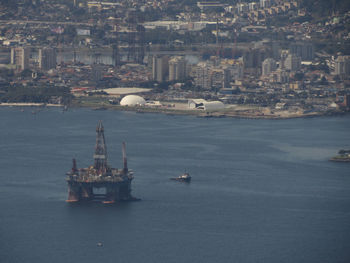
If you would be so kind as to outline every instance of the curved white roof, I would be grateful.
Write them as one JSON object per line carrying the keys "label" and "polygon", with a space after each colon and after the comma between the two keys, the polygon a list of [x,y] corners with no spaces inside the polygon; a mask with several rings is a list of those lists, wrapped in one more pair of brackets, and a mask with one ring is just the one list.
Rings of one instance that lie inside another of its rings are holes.
{"label": "curved white roof", "polygon": [[143,97],[136,95],[128,95],[124,97],[123,98],[120,102],[120,105],[125,106],[132,106],[141,105],[145,105],[146,102]]}
{"label": "curved white roof", "polygon": [[225,105],[220,101],[212,101],[203,103],[204,105],[204,109],[207,110],[215,110],[224,109],[225,107]]}

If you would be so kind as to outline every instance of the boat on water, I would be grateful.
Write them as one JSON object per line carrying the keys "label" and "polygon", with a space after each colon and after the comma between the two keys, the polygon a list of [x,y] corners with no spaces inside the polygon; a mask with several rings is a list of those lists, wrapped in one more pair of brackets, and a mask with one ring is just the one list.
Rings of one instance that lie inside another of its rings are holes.
{"label": "boat on water", "polygon": [[343,149],[338,152],[338,155],[335,156],[330,159],[330,161],[337,162],[350,162],[350,150],[345,150]]}
{"label": "boat on water", "polygon": [[190,182],[191,180],[191,175],[190,177],[189,173],[183,173],[183,174],[177,177],[170,178],[170,180],[172,180],[184,182]]}

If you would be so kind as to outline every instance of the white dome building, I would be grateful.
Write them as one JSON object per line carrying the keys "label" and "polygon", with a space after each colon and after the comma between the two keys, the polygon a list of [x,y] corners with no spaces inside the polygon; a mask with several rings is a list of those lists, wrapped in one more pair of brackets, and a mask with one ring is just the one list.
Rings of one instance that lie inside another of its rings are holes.
{"label": "white dome building", "polygon": [[146,102],[143,97],[136,95],[128,95],[124,97],[123,98],[120,102],[120,105],[123,106],[142,106],[146,104]]}

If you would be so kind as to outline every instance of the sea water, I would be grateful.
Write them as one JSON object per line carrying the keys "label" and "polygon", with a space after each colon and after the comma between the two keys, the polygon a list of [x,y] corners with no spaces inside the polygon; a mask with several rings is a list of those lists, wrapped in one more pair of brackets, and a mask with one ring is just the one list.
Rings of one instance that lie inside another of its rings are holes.
{"label": "sea water", "polygon": [[[279,120],[258,120],[223,118],[200,118],[192,116],[173,116],[112,111],[95,111],[88,109],[71,109],[66,112],[56,108],[35,108],[1,107],[0,115],[0,262],[48,262],[52,263],[73,262],[121,262],[175,262],[277,262],[350,262],[350,164],[328,162],[341,148],[350,148],[350,116]],[[92,164],[95,141],[95,129],[99,120],[103,120],[108,153],[108,162],[113,167],[122,167],[121,142],[126,141],[129,167],[135,171],[131,193],[143,201],[110,205],[98,203],[82,204],[66,204],[67,192],[65,173],[71,169],[71,159],[76,157],[78,167],[86,167]],[[168,180],[188,171],[193,178],[190,184]]]}

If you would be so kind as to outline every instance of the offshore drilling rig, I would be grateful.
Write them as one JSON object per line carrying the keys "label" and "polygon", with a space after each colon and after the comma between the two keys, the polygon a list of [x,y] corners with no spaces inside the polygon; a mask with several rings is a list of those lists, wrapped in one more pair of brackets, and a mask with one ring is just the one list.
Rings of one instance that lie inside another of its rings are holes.
{"label": "offshore drilling rig", "polygon": [[[100,200],[104,203],[113,203],[117,201],[126,201],[139,200],[131,196],[131,182],[133,178],[133,172],[127,168],[127,163],[125,141],[122,145],[123,159],[124,169],[111,168],[107,163],[107,151],[104,134],[104,128],[101,121],[97,124],[96,133],[96,143],[94,156],[94,165],[87,168],[77,168],[76,161],[77,160],[73,159],[73,167],[67,174],[66,180],[68,184],[68,197],[67,202],[91,201]],[[94,189],[96,191],[101,188],[105,189],[105,193],[94,193]]]}

